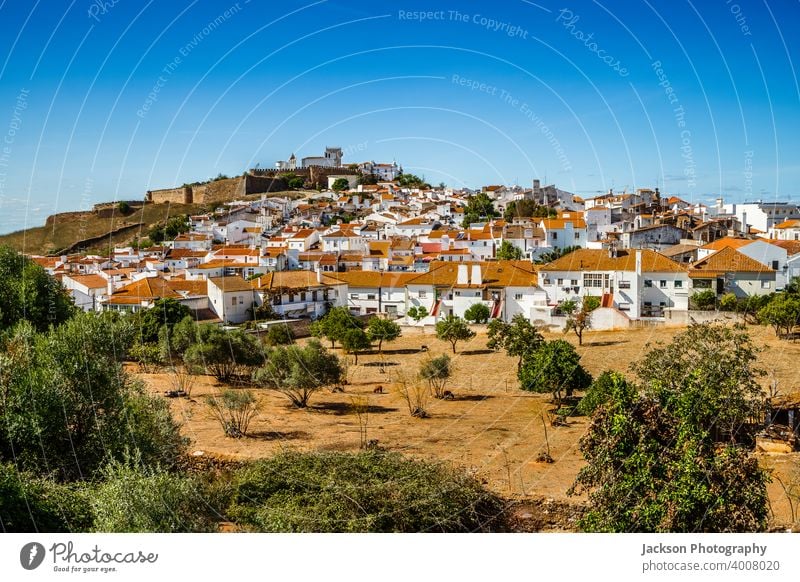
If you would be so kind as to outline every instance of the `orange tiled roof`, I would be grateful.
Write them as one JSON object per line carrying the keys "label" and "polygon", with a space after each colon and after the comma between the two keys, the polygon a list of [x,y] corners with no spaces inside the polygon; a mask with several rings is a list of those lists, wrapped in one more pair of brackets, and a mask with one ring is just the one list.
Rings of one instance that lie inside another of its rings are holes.
{"label": "orange tiled roof", "polygon": [[775,273],[771,268],[749,257],[730,247],[726,247],[692,264],[688,274],[692,278],[701,278],[735,272],[764,273]]}
{"label": "orange tiled roof", "polygon": [[[541,267],[540,270],[567,271],[636,271],[636,250],[619,250],[616,257],[610,257],[608,251],[597,249],[579,249]],[[642,272],[685,272],[686,268],[680,264],[655,251],[647,249],[641,249]]]}

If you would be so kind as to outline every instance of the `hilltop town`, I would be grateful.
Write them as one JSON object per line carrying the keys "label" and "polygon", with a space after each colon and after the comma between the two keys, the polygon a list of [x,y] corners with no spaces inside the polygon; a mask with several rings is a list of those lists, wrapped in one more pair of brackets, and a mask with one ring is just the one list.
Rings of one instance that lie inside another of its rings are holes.
{"label": "hilltop town", "polygon": [[414,307],[417,325],[430,325],[449,315],[463,317],[475,303],[487,306],[490,319],[509,321],[518,313],[538,325],[563,325],[563,306],[589,295],[600,299],[592,321],[593,329],[625,329],[640,320],[685,326],[692,308],[706,309],[727,296],[729,301],[779,292],[800,272],[800,209],[796,204],[772,202],[694,204],[654,189],[607,193],[586,199],[535,179],[530,188],[493,184],[474,190],[429,185],[394,162],[345,164],[341,148],[327,148],[324,155],[276,162],[274,170],[254,169],[237,178],[219,177],[209,182],[147,192],[145,206],[156,209],[204,204],[210,212],[176,216],[138,232],[132,244],[115,246],[103,255],[81,252],[32,258],[60,280],[82,310],[139,311],[161,298],[172,298],[188,306],[199,320],[235,325],[250,321],[267,304],[271,319],[317,319],[332,307],[343,306],[355,314],[405,318]]}

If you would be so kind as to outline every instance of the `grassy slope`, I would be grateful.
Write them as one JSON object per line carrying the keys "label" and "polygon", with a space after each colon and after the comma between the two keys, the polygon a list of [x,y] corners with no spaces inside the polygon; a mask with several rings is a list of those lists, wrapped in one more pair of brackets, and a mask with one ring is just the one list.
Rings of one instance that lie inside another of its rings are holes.
{"label": "grassy slope", "polygon": [[[30,254],[48,254],[57,252],[79,241],[104,234],[122,227],[142,222],[140,238],[145,237],[150,225],[165,221],[168,217],[183,214],[194,214],[207,212],[208,204],[149,204],[126,216],[116,214],[112,217],[100,218],[91,212],[62,214],[57,216],[53,222],[44,226],[18,231],[0,236],[0,245],[7,244],[18,251]],[[133,235],[130,230],[108,238],[103,247],[122,244],[132,239],[137,231],[133,230]],[[309,192],[288,191],[268,193],[267,197],[285,197],[296,199],[305,196]],[[259,200],[262,194],[251,194],[244,197],[245,200]],[[99,247],[96,251],[106,252]]]}
{"label": "grassy slope", "polygon": [[[52,223],[45,226],[32,228],[0,236],[0,244],[7,244],[19,251],[32,254],[44,254],[58,251],[80,240],[101,235],[124,226],[143,222],[141,237],[145,236],[149,225],[154,224],[174,215],[202,212],[206,206],[194,204],[150,204],[126,216],[116,214],[112,217],[100,218],[91,212],[57,215]],[[118,244],[129,240],[133,235],[128,232],[119,237],[111,237],[107,244]]]}

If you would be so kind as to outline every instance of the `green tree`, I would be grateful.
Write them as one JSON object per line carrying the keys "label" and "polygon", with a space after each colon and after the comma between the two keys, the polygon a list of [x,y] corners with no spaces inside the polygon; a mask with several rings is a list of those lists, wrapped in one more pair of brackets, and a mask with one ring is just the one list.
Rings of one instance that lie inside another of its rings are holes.
{"label": "green tree", "polygon": [[517,358],[517,371],[521,368],[524,356],[534,353],[544,343],[544,338],[538,329],[522,314],[518,313],[512,319],[511,323],[506,323],[499,319],[495,319],[489,322],[487,348],[494,350],[505,349],[508,356]]}
{"label": "green tree", "polygon": [[557,212],[554,208],[538,205],[532,200],[523,199],[510,202],[506,207],[504,214],[504,218],[510,222],[517,218],[557,218]]}
{"label": "green tree", "polygon": [[0,331],[13,327],[19,321],[28,321],[39,331],[45,330],[52,325],[59,325],[74,315],[77,311],[72,300],[67,292],[58,281],[49,275],[43,268],[6,245],[0,245]]}
{"label": "green tree", "polygon": [[382,343],[385,341],[390,342],[395,340],[401,336],[401,329],[399,325],[393,321],[386,319],[377,317],[373,317],[368,323],[366,331],[370,339],[378,342],[378,350],[382,354]]}
{"label": "green tree", "polygon": [[759,417],[763,400],[762,389],[756,379],[766,374],[756,363],[759,351],[745,330],[721,325],[693,324],[684,332],[678,335],[668,344],[656,344],[638,361],[632,365],[632,371],[640,378],[645,394],[655,398],[670,410],[689,399],[700,404],[690,411],[677,411],[688,416],[693,423],[717,438],[734,438],[740,428],[752,418]]}
{"label": "green tree", "polygon": [[759,468],[757,460],[742,449],[732,446],[718,447],[691,409],[705,406],[700,392],[691,388],[680,391],[681,397],[671,403],[640,393],[634,385],[617,376],[610,379],[606,401],[595,413],[590,428],[580,441],[580,448],[587,462],[579,473],[568,494],[588,493],[590,507],[579,523],[585,531],[608,532],[748,532],[764,530],[768,514],[767,474]]}
{"label": "green tree", "polygon": [[491,314],[489,307],[483,303],[475,303],[465,310],[464,318],[471,323],[482,324],[487,322]]}
{"label": "green tree", "polygon": [[0,460],[12,460],[23,470],[56,475],[58,479],[92,478],[107,459],[119,458],[127,452],[138,451],[144,463],[171,466],[182,451],[184,442],[164,400],[149,396],[142,384],[131,379],[120,364],[132,342],[134,328],[126,321],[87,313],[77,315],[63,325],[46,333],[38,333],[27,323],[22,323],[3,341],[0,359],[0,384],[4,393],[0,403]]}
{"label": "green tree", "polygon": [[518,260],[522,259],[522,250],[508,241],[504,240],[500,245],[496,253],[496,258],[499,260]]}
{"label": "green tree", "polygon": [[518,373],[520,384],[523,390],[540,393],[551,393],[556,403],[561,404],[563,391],[569,397],[574,390],[583,390],[591,384],[592,378],[580,364],[580,357],[574,347],[564,340],[545,341],[537,350],[523,359],[523,363]]}
{"label": "green tree", "polygon": [[271,325],[268,330],[267,335],[267,343],[272,346],[285,345],[294,344],[294,335],[291,328],[285,324],[278,324],[276,325]]}
{"label": "green tree", "polygon": [[432,393],[435,397],[440,399],[444,397],[445,387],[447,382],[452,375],[452,363],[450,358],[447,354],[443,354],[437,357],[428,357],[421,364],[419,372],[419,376],[428,383]]}
{"label": "green tree", "polygon": [[430,184],[426,183],[423,176],[423,179],[413,174],[404,173],[397,176],[396,181],[400,187],[417,188],[430,188]]}
{"label": "green tree", "polygon": [[245,377],[249,375],[249,371],[264,362],[264,355],[260,344],[257,339],[241,330],[225,330],[213,324],[205,324],[197,326],[197,340],[188,347],[183,355],[186,365],[194,369],[205,369],[221,382],[228,382],[237,377]]}
{"label": "green tree", "polygon": [[568,333],[569,331],[573,331],[578,339],[580,345],[582,345],[582,338],[584,331],[591,328],[591,312],[599,306],[599,299],[593,296],[585,296],[582,301],[580,309],[577,309],[577,304],[573,301],[566,301],[562,303],[562,309],[567,315],[567,319],[565,323],[564,333]]}
{"label": "green tree", "polygon": [[311,396],[319,390],[338,381],[341,375],[342,367],[336,355],[324,349],[317,340],[310,340],[305,347],[296,345],[275,348],[269,354],[266,365],[258,370],[254,376],[255,381],[267,388],[279,391],[289,398],[292,404],[298,408],[306,408]]}
{"label": "green tree", "polygon": [[475,223],[481,222],[499,216],[495,210],[493,202],[485,192],[481,192],[469,197],[464,212],[463,224],[466,226]]}
{"label": "green tree", "polygon": [[158,341],[162,327],[167,327],[166,333],[170,332],[175,325],[191,314],[190,308],[173,298],[160,298],[153,302],[152,307],[133,314],[133,320],[139,329],[139,341],[143,343],[154,343]]}
{"label": "green tree", "polygon": [[453,353],[456,354],[456,344],[460,341],[468,341],[474,337],[476,333],[470,329],[467,323],[464,319],[454,315],[449,315],[435,324],[436,337],[451,344]]}
{"label": "green tree", "polygon": [[340,192],[349,189],[349,181],[345,178],[338,178],[332,183],[331,189],[336,192]]}
{"label": "green tree", "polygon": [[124,216],[128,214],[131,210],[131,208],[129,204],[125,201],[122,201],[118,203],[117,208],[118,212]]}
{"label": "green tree", "polygon": [[322,318],[314,322],[311,326],[311,334],[316,337],[328,339],[331,343],[331,349],[334,349],[336,341],[341,341],[347,331],[354,329],[363,329],[363,324],[358,318],[351,314],[348,308],[344,307],[334,307],[327,312]]}
{"label": "green tree", "polygon": [[557,247],[550,251],[541,254],[533,261],[537,264],[544,264],[552,262],[577,250],[581,249],[582,247],[575,245],[562,248]]}
{"label": "green tree", "polygon": [[605,371],[593,381],[578,404],[577,409],[578,413],[587,416],[591,415],[601,406],[608,402],[617,383],[625,382],[624,376],[617,372],[609,371]]}
{"label": "green tree", "polygon": [[789,337],[793,328],[800,323],[800,296],[793,294],[783,292],[774,295],[767,305],[763,306],[758,312],[758,318],[760,322],[773,326],[777,337],[781,337],[782,333]]}
{"label": "green tree", "polygon": [[412,306],[407,310],[407,315],[417,323],[426,318],[429,314],[427,308],[423,306]]}
{"label": "green tree", "polygon": [[371,342],[367,333],[363,330],[359,328],[352,328],[345,332],[341,339],[342,346],[345,352],[354,355],[354,364],[357,365],[358,357],[359,353],[367,350],[371,348]]}

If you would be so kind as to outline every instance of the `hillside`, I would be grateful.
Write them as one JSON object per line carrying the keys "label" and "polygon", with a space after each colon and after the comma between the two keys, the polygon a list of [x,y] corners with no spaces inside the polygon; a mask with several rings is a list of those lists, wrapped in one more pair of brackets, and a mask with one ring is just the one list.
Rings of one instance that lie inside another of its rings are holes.
{"label": "hillside", "polygon": [[102,249],[110,245],[123,243],[137,236],[144,237],[150,226],[175,215],[205,212],[206,206],[197,204],[148,204],[134,209],[124,217],[118,211],[106,212],[89,211],[60,213],[49,217],[45,225],[0,236],[0,244],[7,244],[18,251],[30,254],[55,254],[74,245],[80,241],[103,236],[102,241],[93,241],[88,245],[90,249]]}
{"label": "hillside", "polygon": [[[22,230],[0,236],[0,245],[7,244],[16,250],[28,254],[57,254],[74,246],[81,241],[87,241],[86,249],[99,251],[104,254],[109,245],[117,245],[126,243],[136,237],[144,238],[150,226],[176,215],[205,213],[209,210],[209,204],[148,203],[142,206],[134,206],[128,214],[122,216],[113,204],[97,205],[94,210],[78,212],[66,212],[50,216],[44,226]],[[269,197],[285,197],[296,198],[304,194],[295,191],[269,193]],[[251,194],[241,198],[245,200],[258,200],[262,194]]]}

